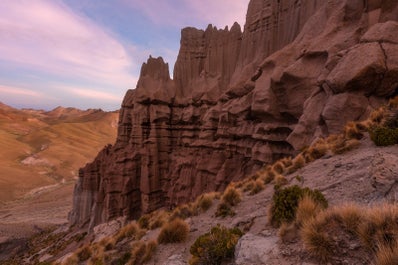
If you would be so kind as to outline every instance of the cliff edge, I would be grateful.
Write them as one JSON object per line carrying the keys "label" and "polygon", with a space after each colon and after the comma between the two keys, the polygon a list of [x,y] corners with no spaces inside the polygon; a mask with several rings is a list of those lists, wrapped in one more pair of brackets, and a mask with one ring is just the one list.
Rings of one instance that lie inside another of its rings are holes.
{"label": "cliff edge", "polygon": [[319,137],[339,132],[347,121],[364,119],[374,109],[384,103],[387,98],[397,94],[398,82],[398,2],[373,0],[303,0],[299,1],[279,0],[250,0],[244,30],[236,23],[230,28],[218,29],[210,25],[206,30],[188,28],[182,29],[180,51],[175,65],[173,79],[170,78],[168,66],[161,58],[150,58],[143,65],[136,89],[127,91],[121,107],[116,144],[103,148],[94,161],[80,170],[74,194],[74,205],[69,217],[71,224],[92,227],[120,216],[134,218],[161,207],[170,207],[190,200],[204,192],[224,189],[230,181],[250,175],[264,165],[282,157],[292,155]]}

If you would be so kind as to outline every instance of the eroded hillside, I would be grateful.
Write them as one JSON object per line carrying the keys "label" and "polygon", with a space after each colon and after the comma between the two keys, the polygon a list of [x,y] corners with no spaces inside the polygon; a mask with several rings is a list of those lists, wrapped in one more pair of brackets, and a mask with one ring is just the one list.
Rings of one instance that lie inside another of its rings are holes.
{"label": "eroded hillside", "polygon": [[78,169],[93,158],[96,153],[107,144],[112,144],[115,138],[118,116],[118,112],[104,112],[100,110],[89,110],[83,111],[76,109],[59,107],[49,112],[37,110],[19,110],[3,105],[0,109],[0,166],[1,170],[0,177],[0,202],[4,202],[18,199],[38,193],[46,186],[72,182],[78,177]]}

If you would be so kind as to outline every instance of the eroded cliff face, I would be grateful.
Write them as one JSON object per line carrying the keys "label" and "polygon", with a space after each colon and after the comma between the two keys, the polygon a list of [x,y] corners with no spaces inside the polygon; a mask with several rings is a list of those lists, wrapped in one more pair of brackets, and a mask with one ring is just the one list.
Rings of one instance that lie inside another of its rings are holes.
{"label": "eroded cliff face", "polygon": [[362,0],[304,0],[298,1],[252,0],[249,5],[244,32],[237,23],[229,29],[218,30],[210,25],[205,31],[189,28],[182,30],[180,51],[175,66],[173,80],[169,76],[168,65],[160,58],[151,58],[143,65],[136,89],[127,92],[121,108],[117,140],[113,146],[107,146],[92,163],[81,169],[75,189],[74,207],[70,215],[71,224],[93,226],[122,215],[132,218],[161,207],[167,207],[190,200],[204,192],[224,189],[229,182],[250,175],[263,165],[281,157],[291,155],[317,138],[339,132],[347,121],[365,118],[371,110],[384,102],[386,98],[398,92],[398,22],[396,1]]}

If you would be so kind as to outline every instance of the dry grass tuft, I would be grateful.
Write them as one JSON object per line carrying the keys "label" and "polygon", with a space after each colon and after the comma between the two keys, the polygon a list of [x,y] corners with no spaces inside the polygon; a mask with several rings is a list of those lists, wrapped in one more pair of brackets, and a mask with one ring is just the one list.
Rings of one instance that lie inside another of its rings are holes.
{"label": "dry grass tuft", "polygon": [[364,134],[363,133],[360,129],[362,128],[362,126],[358,126],[358,123],[356,122],[349,122],[345,125],[344,130],[344,137],[347,139],[355,139],[359,140],[363,138]]}
{"label": "dry grass tuft", "polygon": [[321,139],[322,140],[319,140],[314,144],[307,149],[305,157],[306,162],[310,162],[320,158],[324,156],[327,152],[329,148],[329,147],[325,140]]}
{"label": "dry grass tuft", "polygon": [[162,228],[158,237],[158,242],[162,244],[172,243],[176,243],[185,241],[187,239],[189,232],[189,228],[188,224],[184,221],[180,219],[175,219],[169,223],[165,224]]}
{"label": "dry grass tuft", "polygon": [[106,237],[102,239],[99,243],[102,247],[103,246],[106,251],[112,250],[115,246],[116,245],[116,241],[115,238],[111,237]]}
{"label": "dry grass tuft", "polygon": [[229,186],[224,192],[222,197],[221,200],[226,203],[227,203],[232,206],[236,206],[237,204],[241,202],[241,192],[237,189],[231,186]]}
{"label": "dry grass tuft", "polygon": [[147,261],[149,261],[153,256],[156,250],[158,245],[157,241],[153,240],[152,240],[148,242],[146,246],[146,251],[144,257],[144,262]]}
{"label": "dry grass tuft", "polygon": [[274,171],[275,172],[278,174],[283,174],[285,169],[285,168],[284,164],[280,161],[277,161],[277,162],[273,164],[272,168]]}
{"label": "dry grass tuft", "polygon": [[267,168],[261,176],[261,178],[265,184],[271,183],[274,179],[277,174],[272,168],[273,167],[267,167]]}
{"label": "dry grass tuft", "polygon": [[231,182],[229,185],[229,186],[239,189],[243,187],[245,185],[246,181],[247,180],[239,180],[241,181]]}
{"label": "dry grass tuft", "polygon": [[264,189],[265,187],[264,182],[262,180],[258,179],[255,181],[253,181],[253,186],[250,192],[250,195],[254,195],[258,193]]}
{"label": "dry grass tuft", "polygon": [[372,123],[370,120],[363,120],[365,121],[357,122],[357,128],[361,131],[366,131],[371,127]]}
{"label": "dry grass tuft", "polygon": [[178,218],[183,219],[185,219],[198,214],[198,206],[195,204],[184,204],[179,206],[174,209],[170,216],[169,221],[171,221]]}
{"label": "dry grass tuft", "polygon": [[103,257],[95,257],[91,258],[88,262],[87,265],[104,265],[106,264]]}
{"label": "dry grass tuft", "polygon": [[275,185],[276,187],[280,187],[285,185],[288,184],[288,181],[285,176],[281,175],[277,175],[274,180],[275,180]]}
{"label": "dry grass tuft", "polygon": [[286,169],[289,174],[294,172],[303,167],[305,167],[304,166],[306,162],[304,156],[302,154],[298,154],[292,161],[292,165]]}
{"label": "dry grass tuft", "polygon": [[143,215],[139,218],[137,222],[140,228],[145,229],[149,229],[150,214],[149,216],[149,214],[145,214]]}
{"label": "dry grass tuft", "polygon": [[147,243],[145,243],[141,241],[137,241],[132,244],[131,255],[128,265],[140,265],[145,263],[149,261],[152,257],[157,247],[157,242],[155,241],[151,241]]}
{"label": "dry grass tuft", "polygon": [[136,265],[143,264],[143,258],[145,254],[146,248],[146,246],[144,242],[140,241],[137,241],[132,244],[131,254],[130,259],[128,263],[130,265]]}
{"label": "dry grass tuft", "polygon": [[332,255],[332,251],[333,247],[331,239],[327,233],[321,230],[317,224],[312,221],[308,221],[310,222],[305,223],[301,229],[301,237],[303,241],[305,248],[310,254],[318,259],[322,262],[326,262],[330,259]]}
{"label": "dry grass tuft", "polygon": [[216,194],[214,193],[206,193],[208,194],[204,194],[199,197],[198,198],[195,203],[196,206],[203,212],[205,212],[212,206],[214,198],[215,198]]}
{"label": "dry grass tuft", "polygon": [[395,245],[398,241],[398,206],[390,204],[383,204],[369,209],[366,213],[366,217],[365,221],[361,222],[358,228],[358,234],[360,239],[365,246],[370,249],[374,250],[377,248],[377,244],[383,244],[387,245],[391,247]]}
{"label": "dry grass tuft", "polygon": [[300,236],[304,244],[305,249],[307,250],[309,254],[317,259],[322,262],[327,262],[331,257],[333,253],[333,242],[330,235],[327,231],[327,224],[333,219],[334,215],[331,211],[323,211],[318,215],[314,218],[312,218],[303,223],[300,229]]}
{"label": "dry grass tuft", "polygon": [[248,180],[243,186],[242,188],[243,192],[248,192],[252,190],[254,186],[255,180]]}
{"label": "dry grass tuft", "polygon": [[145,231],[141,229],[140,229],[139,225],[135,222],[132,222],[121,228],[115,237],[116,242],[119,242],[125,238],[130,238],[138,240],[139,239],[145,234]]}
{"label": "dry grass tuft", "polygon": [[87,244],[78,249],[76,252],[77,257],[79,261],[85,261],[89,259],[92,255],[92,251],[90,245]]}
{"label": "dry grass tuft", "polygon": [[76,254],[75,252],[74,254],[73,254],[67,258],[65,262],[62,263],[62,265],[77,265],[79,263],[79,259],[77,255]]}
{"label": "dry grass tuft", "polygon": [[304,223],[313,218],[323,210],[323,208],[319,203],[314,200],[314,198],[306,194],[300,200],[297,207],[295,221],[298,226],[300,226]]}
{"label": "dry grass tuft", "polygon": [[221,217],[234,216],[236,214],[233,210],[231,205],[225,202],[220,202],[217,208],[217,210],[215,214],[216,217]]}
{"label": "dry grass tuft", "polygon": [[345,204],[341,206],[337,207],[332,210],[336,212],[337,217],[340,221],[345,227],[346,229],[352,233],[357,233],[357,229],[358,227],[365,218],[365,209],[355,204],[351,203],[352,204]]}
{"label": "dry grass tuft", "polygon": [[376,110],[373,111],[370,115],[369,119],[372,124],[380,124],[384,118],[385,114],[385,108],[383,107],[381,107]]}
{"label": "dry grass tuft", "polygon": [[290,157],[286,157],[281,159],[278,161],[282,162],[282,163],[284,167],[285,168],[286,168],[292,165],[293,161],[292,163],[292,158]]}
{"label": "dry grass tuft", "polygon": [[294,223],[289,224],[287,223],[282,223],[278,231],[278,235],[281,239],[283,243],[293,242],[298,236],[299,229],[298,228]]}
{"label": "dry grass tuft", "polygon": [[390,99],[388,103],[388,106],[391,108],[397,108],[398,106],[398,96],[394,96],[396,97]]}
{"label": "dry grass tuft", "polygon": [[[375,260],[375,264],[385,265],[398,264],[398,206],[393,204],[382,204],[367,208],[353,204],[347,204],[320,212],[319,214],[304,221],[301,228],[300,234],[306,250],[313,256],[317,258],[322,262],[330,261],[330,259],[342,252],[347,244],[362,245],[359,249],[354,250],[360,252],[364,261],[370,259],[373,253]],[[287,232],[283,231],[282,236]],[[362,255],[369,255],[367,258]]]}
{"label": "dry grass tuft", "polygon": [[104,250],[104,246],[100,244],[94,244],[91,246],[92,250],[92,254],[90,259],[87,264],[90,265],[101,265],[105,264],[104,257],[105,255]]}
{"label": "dry grass tuft", "polygon": [[331,143],[331,149],[334,154],[341,154],[351,150],[359,146],[360,145],[360,141],[356,139],[345,139],[344,136],[341,135],[337,137],[335,141]]}
{"label": "dry grass tuft", "polygon": [[153,230],[162,226],[169,220],[169,213],[163,210],[159,210],[152,213],[149,222],[149,229]]}
{"label": "dry grass tuft", "polygon": [[376,253],[375,264],[378,265],[397,265],[398,263],[398,246],[396,243],[393,247],[384,245],[385,244],[378,244],[377,250]]}

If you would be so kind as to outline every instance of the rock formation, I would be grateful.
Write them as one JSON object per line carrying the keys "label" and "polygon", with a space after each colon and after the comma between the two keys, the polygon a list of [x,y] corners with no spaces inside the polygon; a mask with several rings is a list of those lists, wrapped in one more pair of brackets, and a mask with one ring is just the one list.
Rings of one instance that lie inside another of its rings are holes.
{"label": "rock formation", "polygon": [[230,29],[219,30],[210,25],[205,31],[189,28],[182,29],[180,51],[175,65],[173,80],[169,76],[168,65],[160,58],[150,58],[143,64],[136,90],[128,90],[121,107],[117,141],[114,145],[105,147],[93,162],[81,169],[75,189],[74,206],[69,218],[72,224],[93,226],[120,216],[135,218],[142,214],[161,207],[168,207],[191,200],[203,192],[224,189],[229,182],[249,175],[263,165],[281,157],[290,155],[319,137],[340,131],[347,121],[362,119],[398,90],[398,2],[391,0],[303,0],[299,1],[281,0],[250,0],[244,32],[237,23]]}

